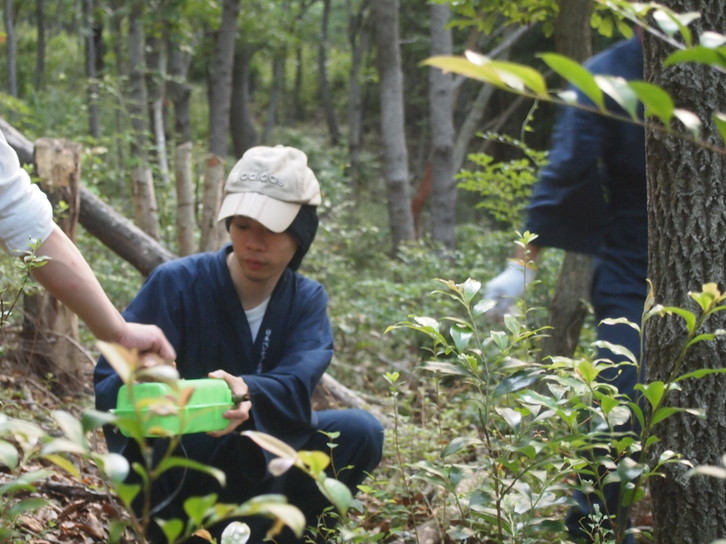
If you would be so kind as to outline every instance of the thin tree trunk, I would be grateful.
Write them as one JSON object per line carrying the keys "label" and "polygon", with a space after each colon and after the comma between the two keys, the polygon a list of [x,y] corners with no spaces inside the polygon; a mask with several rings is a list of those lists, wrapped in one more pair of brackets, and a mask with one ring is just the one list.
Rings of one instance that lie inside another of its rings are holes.
{"label": "thin tree trunk", "polygon": [[36,91],[42,90],[45,71],[46,41],[45,0],[36,0],[35,9],[37,35],[36,56],[36,62],[34,82],[34,87]]}
{"label": "thin tree trunk", "polygon": [[200,251],[212,251],[217,249],[225,238],[226,233],[223,226],[216,221],[218,210],[221,204],[224,176],[224,158],[228,152],[230,112],[232,85],[232,75],[236,37],[240,7],[240,0],[224,0],[220,26],[217,36],[215,56],[209,78],[210,84],[209,95],[210,99],[209,116],[209,155],[205,167],[200,246]]}
{"label": "thin tree trunk", "polygon": [[160,36],[153,36],[147,40],[147,57],[149,98],[151,113],[150,117],[153,130],[157,163],[161,184],[165,187],[170,187],[171,183],[169,170],[165,120],[165,84],[167,77],[167,58],[164,38]]}
{"label": "thin tree trunk", "polygon": [[284,89],[285,72],[284,67],[285,52],[283,48],[275,53],[273,57],[272,66],[273,79],[270,90],[265,122],[262,139],[262,143],[270,142],[272,137],[272,132],[277,123],[278,115],[278,109],[280,102],[281,89]]}
{"label": "thin tree trunk", "polygon": [[[128,65],[124,60],[123,33],[122,27],[124,15],[123,0],[111,0],[110,30],[111,38],[116,67],[115,74],[122,82],[126,76],[124,66]],[[125,106],[123,97],[121,97],[121,103],[118,104],[114,112],[115,130],[117,134],[122,134],[125,132],[124,123],[124,116]],[[126,152],[123,139],[119,137],[116,141],[116,154],[117,168],[127,164],[126,157]],[[121,178],[119,181],[119,194],[124,195],[128,194],[128,189]]]}
{"label": "thin tree trunk", "polygon": [[252,47],[243,44],[237,48],[234,60],[231,116],[231,132],[235,157],[241,157],[247,149],[256,145],[258,141],[258,135],[253,118],[252,108],[250,107],[251,99],[250,64],[253,53]]}
{"label": "thin tree trunk", "polygon": [[[453,149],[454,143],[453,102],[453,78],[451,74],[446,74],[436,67],[429,70],[430,94],[429,100],[432,131],[431,169],[432,181],[431,231],[433,240],[442,244],[447,250],[454,250],[456,246],[456,214],[457,188],[454,176]],[[447,26],[451,10],[449,5],[432,3],[431,8],[431,42],[432,56],[441,55],[451,55],[453,50],[451,30]]]}
{"label": "thin tree trunk", "polygon": [[323,11],[321,21],[321,25],[320,40],[318,44],[318,76],[319,88],[322,104],[324,110],[330,141],[333,146],[338,146],[340,135],[333,102],[330,91],[327,72],[327,58],[329,15],[330,13],[330,0],[323,0]]}
{"label": "thin tree trunk", "polygon": [[83,0],[82,8],[83,14],[83,19],[85,54],[85,63],[87,83],[88,116],[89,128],[89,133],[94,139],[99,139],[101,135],[101,131],[98,107],[98,74],[96,73],[97,61],[97,56],[95,35],[94,28],[94,16],[95,4],[94,0]]}
{"label": "thin tree trunk", "polygon": [[384,171],[387,187],[388,210],[392,241],[392,249],[395,254],[401,243],[415,238],[415,233],[411,205],[408,158],[405,130],[403,93],[404,89],[399,46],[399,0],[373,0],[371,4],[374,16],[378,54],[378,67],[380,75],[380,103],[381,129],[384,158]]}
{"label": "thin tree trunk", "polygon": [[143,23],[143,4],[138,0],[133,2],[129,12],[129,30],[128,43],[129,65],[129,112],[134,133],[131,146],[134,163],[131,174],[134,194],[134,215],[137,225],[155,239],[159,239],[160,235],[159,219],[151,169],[149,163],[147,148],[148,125],[146,112],[147,96],[145,77],[145,57],[144,53],[145,41]]}
{"label": "thin tree trunk", "polygon": [[349,75],[348,110],[348,148],[350,168],[350,175],[354,186],[358,187],[360,180],[360,175],[362,167],[360,157],[362,146],[363,133],[362,129],[363,105],[361,84],[360,80],[364,57],[369,49],[371,33],[369,11],[369,0],[364,0],[358,10],[354,14],[350,0],[347,3],[349,12],[348,37],[351,50],[351,63]]}
{"label": "thin tree trunk", "polygon": [[17,74],[17,70],[16,66],[17,60],[17,46],[15,33],[14,20],[13,4],[12,0],[5,0],[3,13],[4,19],[6,38],[6,52],[7,74],[8,80],[7,85],[7,91],[10,96],[18,97]]}
{"label": "thin tree trunk", "polygon": [[[726,259],[722,248],[726,233],[726,154],[713,152],[678,138],[646,130],[646,157],[648,168],[649,275],[655,286],[655,303],[698,311],[688,292],[699,290],[703,283],[718,282],[722,289]],[[667,463],[663,468],[664,477],[651,480],[655,541],[659,544],[708,544],[726,535],[726,480],[712,477],[688,477],[689,466]],[[667,450],[676,451],[693,464],[722,466],[722,456],[726,449],[726,378],[720,374],[710,377],[680,381],[680,391],[674,391],[666,398],[669,406],[704,409],[704,419],[685,413],[677,414],[658,424],[655,430],[659,439],[652,458]],[[712,144],[723,146],[715,126],[708,121],[717,112],[726,110],[726,78],[723,73],[705,65],[693,63],[664,67],[662,62],[673,49],[647,34],[644,38],[645,79],[662,87],[669,92],[677,106],[693,112],[705,121],[703,138]],[[647,380],[668,380],[685,339],[683,321],[674,315],[649,320],[646,331]],[[707,30],[726,33],[726,16],[721,0],[670,0],[663,3],[678,13],[699,12],[701,17],[689,26],[696,36]],[[687,353],[678,375],[704,368],[724,368],[723,357],[726,346],[722,336],[712,341],[696,343]],[[726,328],[726,315],[723,311],[707,319],[705,333]]]}
{"label": "thin tree trunk", "polygon": [[176,212],[176,226],[178,251],[180,255],[188,255],[193,253],[196,249],[194,234],[196,230],[195,209],[195,199],[192,164],[193,148],[191,133],[190,110],[191,89],[187,81],[189,64],[191,59],[190,55],[182,49],[173,36],[168,38],[169,64],[170,77],[167,83],[167,93],[173,104],[174,112],[174,130],[176,141],[175,164]]}

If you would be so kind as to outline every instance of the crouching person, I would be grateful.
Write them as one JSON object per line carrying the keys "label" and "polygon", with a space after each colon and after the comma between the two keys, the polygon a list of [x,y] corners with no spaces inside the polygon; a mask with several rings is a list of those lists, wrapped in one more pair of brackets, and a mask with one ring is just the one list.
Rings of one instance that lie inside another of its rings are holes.
{"label": "crouching person", "polygon": [[[221,488],[214,479],[198,471],[168,471],[153,488],[155,516],[163,519],[184,518],[183,503],[188,497],[217,493],[220,502],[240,504],[264,493],[282,493],[303,512],[309,525],[316,525],[329,505],[311,478],[294,468],[278,478],[268,474],[264,451],[241,432],[254,429],[279,438],[297,450],[318,450],[331,454],[336,477],[356,493],[356,488],[382,459],[383,428],[370,413],[356,409],[312,411],[311,396],[331,361],[334,340],[327,312],[328,297],[322,285],[296,272],[315,237],[318,225],[317,207],[321,201],[319,185],[304,153],[292,147],[253,147],[235,164],[228,177],[218,219],[225,222],[231,242],[215,253],[202,253],[168,262],[156,268],[123,314],[128,321],[159,325],[177,352],[176,367],[182,379],[213,378],[224,379],[234,394],[250,397],[224,414],[230,423],[224,431],[183,435],[179,454],[225,471],[227,484]],[[108,410],[114,406],[121,379],[102,356],[94,374],[97,409]],[[107,432],[108,449],[124,454],[130,461],[139,461],[138,447],[119,434]],[[263,541],[269,521],[251,519],[252,543]],[[275,541],[289,543],[302,542],[287,529]],[[165,542],[157,526],[149,534],[152,541]],[[339,433],[331,452],[329,433]],[[223,527],[214,535],[218,540]]]}

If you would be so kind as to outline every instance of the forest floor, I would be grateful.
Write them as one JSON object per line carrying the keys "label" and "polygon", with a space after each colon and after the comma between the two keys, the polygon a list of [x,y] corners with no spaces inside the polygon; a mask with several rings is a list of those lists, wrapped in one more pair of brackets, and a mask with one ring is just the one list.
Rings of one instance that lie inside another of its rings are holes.
{"label": "forest floor", "polygon": [[[2,541],[7,543],[56,544],[60,543],[93,544],[108,542],[108,520],[121,517],[123,509],[102,479],[95,464],[88,462],[75,462],[80,474],[72,475],[43,459],[32,457],[21,462],[19,468],[11,472],[0,463],[0,528],[7,523],[9,506],[14,502],[3,495],[3,486],[23,474],[46,469],[53,470],[53,475],[35,484],[35,490],[22,491],[20,498],[40,498],[46,501],[44,506],[20,515],[16,518],[15,529],[22,535],[17,539]],[[53,437],[60,434],[51,413],[55,410],[63,410],[77,417],[93,403],[91,380],[92,367],[90,362],[84,374],[88,378],[79,383],[72,394],[60,395],[53,393],[53,384],[28,371],[27,365],[19,365],[11,360],[0,358],[0,413],[10,417],[33,422]],[[639,503],[634,518],[635,526],[652,526],[649,500]],[[91,438],[93,450],[100,452],[105,451],[105,442],[100,431]],[[131,544],[137,541],[127,532],[119,544]]]}

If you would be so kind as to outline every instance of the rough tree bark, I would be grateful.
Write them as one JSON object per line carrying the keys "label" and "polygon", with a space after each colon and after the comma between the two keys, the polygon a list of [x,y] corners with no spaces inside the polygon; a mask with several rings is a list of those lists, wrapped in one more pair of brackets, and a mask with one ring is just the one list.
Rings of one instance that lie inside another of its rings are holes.
{"label": "rough tree bark", "polygon": [[404,90],[399,43],[399,0],[374,0],[371,2],[378,55],[378,68],[380,76],[380,108],[382,140],[384,159],[384,175],[386,180],[389,222],[391,231],[392,251],[396,252],[402,242],[415,239],[415,233],[410,194],[408,155],[405,131],[403,94]]}
{"label": "rough tree bark", "polygon": [[[668,136],[651,129],[646,132],[646,154],[648,169],[649,275],[655,285],[655,303],[697,310],[687,292],[699,289],[705,282],[719,282],[722,287],[726,262],[723,245],[726,234],[726,152],[718,153],[676,137]],[[655,541],[661,544],[707,544],[726,536],[726,480],[710,477],[687,477],[688,467],[678,464],[667,464],[663,470],[665,477],[651,480]],[[660,439],[653,456],[667,450],[678,452],[695,465],[722,465],[721,457],[726,450],[726,378],[721,374],[708,378],[680,381],[682,389],[669,394],[667,405],[705,409],[705,420],[686,414],[676,415],[658,424],[654,432]],[[644,43],[646,80],[665,88],[674,99],[676,106],[696,113],[705,123],[703,136],[706,142],[724,147],[711,120],[716,112],[726,111],[726,75],[705,65],[693,63],[664,67],[662,62],[673,49],[662,41],[645,34]],[[674,316],[649,320],[646,332],[647,380],[667,380],[685,337],[683,322]],[[696,36],[707,30],[726,33],[726,14],[721,0],[669,0],[662,2],[678,13],[699,12],[702,16],[690,25]],[[688,351],[679,374],[702,368],[722,368],[726,343],[722,338],[698,343]],[[722,312],[711,317],[706,325],[709,331],[726,328],[726,315]]]}
{"label": "rough tree bark", "polygon": [[340,134],[333,102],[331,96],[328,78],[327,63],[328,33],[330,9],[330,0],[323,0],[323,10],[321,20],[320,40],[318,44],[318,80],[320,96],[325,115],[326,122],[331,145],[337,146],[340,139]]}
{"label": "rough tree bark", "polygon": [[96,72],[97,64],[97,55],[94,28],[94,16],[95,4],[94,0],[83,0],[82,7],[82,12],[84,31],[85,69],[87,81],[87,94],[89,133],[94,139],[100,139],[101,133],[98,104],[98,76]]}

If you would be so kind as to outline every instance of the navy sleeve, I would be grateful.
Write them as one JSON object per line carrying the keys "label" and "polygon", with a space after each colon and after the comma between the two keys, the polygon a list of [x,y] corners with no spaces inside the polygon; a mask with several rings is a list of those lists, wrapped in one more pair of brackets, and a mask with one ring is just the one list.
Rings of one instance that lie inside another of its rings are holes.
{"label": "navy sleeve", "polygon": [[[297,293],[291,311],[291,320],[278,357],[273,358],[269,369],[264,364],[260,374],[242,375],[248,385],[252,398],[252,413],[257,430],[274,435],[295,447],[300,447],[314,427],[311,401],[314,390],[331,361],[333,350],[332,330],[327,313],[328,297],[321,285],[314,282],[307,282],[307,288]],[[264,323],[258,334],[265,334]]]}

